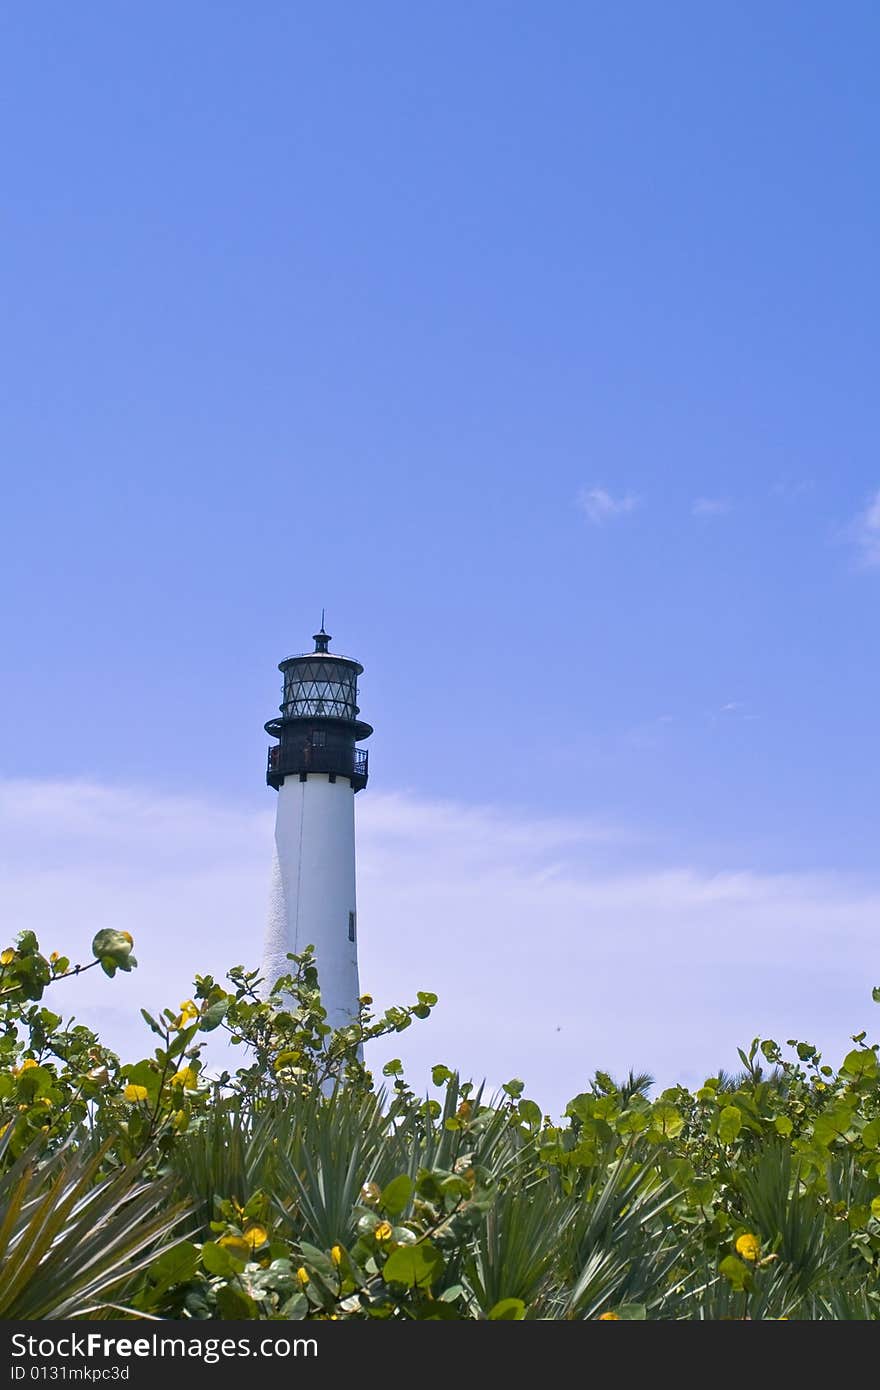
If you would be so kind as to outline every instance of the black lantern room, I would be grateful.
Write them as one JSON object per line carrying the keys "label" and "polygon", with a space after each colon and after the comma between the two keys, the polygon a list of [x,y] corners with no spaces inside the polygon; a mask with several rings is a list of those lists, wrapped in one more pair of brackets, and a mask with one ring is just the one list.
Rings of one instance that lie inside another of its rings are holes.
{"label": "black lantern room", "polygon": [[329,652],[330,637],[322,624],[321,631],[314,635],[315,652],[288,658],[279,664],[284,680],[281,716],[266,723],[265,731],[280,742],[269,748],[267,782],[278,790],[286,776],[297,776],[304,782],[310,773],[328,774],[331,782],[340,777],[349,780],[355,793],[367,785],[369,755],[355,744],[371,735],[372,727],[358,719],[357,680],[364,670],[357,661]]}

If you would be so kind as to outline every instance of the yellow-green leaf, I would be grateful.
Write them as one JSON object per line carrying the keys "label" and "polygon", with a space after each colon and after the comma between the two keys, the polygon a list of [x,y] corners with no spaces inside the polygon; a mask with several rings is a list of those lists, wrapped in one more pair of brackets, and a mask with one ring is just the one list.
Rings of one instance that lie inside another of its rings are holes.
{"label": "yellow-green leaf", "polygon": [[526,1305],[522,1300],[517,1298],[508,1298],[501,1300],[494,1305],[487,1315],[488,1320],[521,1320],[525,1319]]}

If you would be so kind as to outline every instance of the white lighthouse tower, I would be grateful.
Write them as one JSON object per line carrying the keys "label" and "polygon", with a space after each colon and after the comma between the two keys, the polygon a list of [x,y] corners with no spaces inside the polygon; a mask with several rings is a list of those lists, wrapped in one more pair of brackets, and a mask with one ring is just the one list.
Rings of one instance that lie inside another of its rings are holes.
{"label": "white lighthouse tower", "polygon": [[354,794],[367,785],[368,753],[355,745],[372,734],[372,727],[358,719],[357,680],[364,668],[354,660],[330,652],[322,617],[321,631],[314,636],[315,652],[288,658],[279,664],[284,679],[281,715],[265,724],[266,732],[280,741],[269,749],[267,781],[278,793],[271,900],[262,972],[269,985],[291,969],[286,954],[314,945],[323,1005],[331,1028],[343,1027],[357,1016],[359,996],[355,867]]}

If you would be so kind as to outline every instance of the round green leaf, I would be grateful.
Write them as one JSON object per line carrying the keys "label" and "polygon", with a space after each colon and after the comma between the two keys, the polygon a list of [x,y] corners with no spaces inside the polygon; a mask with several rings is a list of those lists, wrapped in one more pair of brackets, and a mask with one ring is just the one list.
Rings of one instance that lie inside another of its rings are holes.
{"label": "round green leaf", "polygon": [[522,1300],[517,1298],[508,1298],[501,1300],[494,1305],[487,1315],[488,1320],[521,1320],[525,1319],[526,1305]]}
{"label": "round green leaf", "polygon": [[680,1134],[684,1126],[684,1120],[680,1111],[669,1101],[659,1101],[652,1107],[651,1116],[652,1126],[661,1132],[665,1138],[675,1138]]}
{"label": "round green leaf", "polygon": [[414,1189],[413,1180],[406,1174],[401,1174],[390,1182],[383,1190],[381,1196],[381,1205],[388,1214],[395,1216],[403,1212],[412,1197]]}
{"label": "round green leaf", "polygon": [[880,1147],[880,1118],[875,1118],[866,1125],[861,1136],[863,1144],[868,1148],[873,1149]]}
{"label": "round green leaf", "polygon": [[858,1077],[873,1075],[878,1071],[877,1057],[872,1049],[855,1049],[847,1054],[841,1068],[850,1075]]}
{"label": "round green leaf", "polygon": [[443,1254],[428,1240],[413,1245],[400,1247],[390,1254],[382,1269],[382,1274],[386,1283],[398,1283],[410,1288],[429,1288],[442,1273],[444,1268]]}
{"label": "round green leaf", "polygon": [[619,1320],[646,1320],[647,1316],[646,1308],[644,1304],[633,1303],[617,1305],[615,1309]]}
{"label": "round green leaf", "polygon": [[235,1263],[226,1248],[212,1242],[205,1242],[201,1251],[202,1262],[205,1269],[209,1274],[216,1276],[231,1276],[242,1267],[241,1262]]}
{"label": "round green leaf", "polygon": [[103,929],[96,934],[92,943],[92,954],[98,959],[108,958],[119,964],[129,956],[132,950],[132,944],[122,932],[111,929]]}
{"label": "round green leaf", "polygon": [[719,1138],[723,1144],[732,1143],[738,1135],[742,1126],[742,1113],[739,1107],[731,1105],[723,1108],[720,1113],[719,1120]]}
{"label": "round green leaf", "polygon": [[719,1266],[719,1271],[730,1283],[735,1290],[742,1291],[751,1281],[751,1272],[745,1263],[732,1254],[722,1260]]}
{"label": "round green leaf", "polygon": [[542,1118],[542,1113],[540,1107],[533,1101],[529,1099],[524,1099],[519,1102],[517,1109],[518,1118],[531,1128],[536,1128],[540,1126]]}
{"label": "round green leaf", "polygon": [[202,1015],[199,1024],[200,1031],[211,1031],[219,1026],[226,1014],[228,1007],[228,1000],[224,999],[209,1006]]}

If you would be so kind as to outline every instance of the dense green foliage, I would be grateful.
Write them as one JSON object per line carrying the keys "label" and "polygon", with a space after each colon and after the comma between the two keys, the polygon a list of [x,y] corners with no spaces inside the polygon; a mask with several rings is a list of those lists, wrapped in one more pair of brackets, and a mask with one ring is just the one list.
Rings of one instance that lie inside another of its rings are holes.
{"label": "dense green foliage", "polygon": [[[379,1089],[361,1060],[363,1044],[428,1016],[437,999],[422,992],[414,1005],[374,1016],[364,995],[358,1022],[333,1034],[325,1022],[312,953],[291,957],[291,971],[264,998],[257,974],[236,967],[224,983],[198,976],[191,999],[144,1021],[155,1036],[151,1055],[125,1065],[88,1029],[65,1021],[42,1002],[49,989],[54,1002],[83,969],[130,970],[135,963],[127,932],[101,931],[87,967],[44,954],[29,931],[0,954],[0,1317],[551,1319],[875,1318],[880,1315],[880,1071],[876,1048],[861,1035],[836,1071],[808,1043],[755,1041],[742,1056],[740,1076],[711,1075],[695,1093],[677,1086],[653,1097],[648,1076],[616,1081],[600,1071],[556,1123],[511,1080],[495,1098],[441,1064],[434,1068],[432,1097],[416,1096],[393,1061]],[[241,1067],[210,1078],[201,1064],[205,1035],[220,1028],[242,1052]]]}

